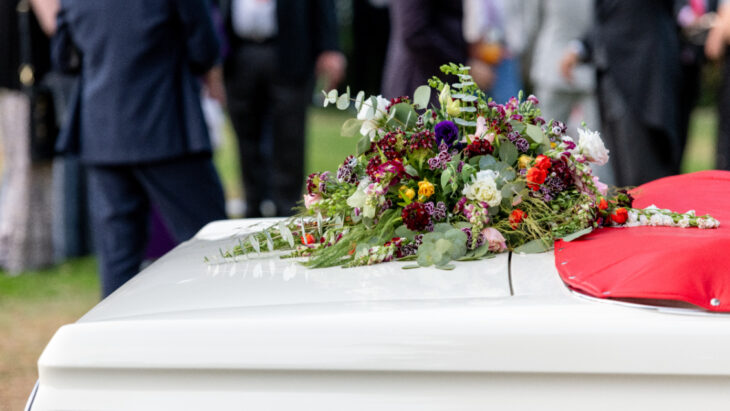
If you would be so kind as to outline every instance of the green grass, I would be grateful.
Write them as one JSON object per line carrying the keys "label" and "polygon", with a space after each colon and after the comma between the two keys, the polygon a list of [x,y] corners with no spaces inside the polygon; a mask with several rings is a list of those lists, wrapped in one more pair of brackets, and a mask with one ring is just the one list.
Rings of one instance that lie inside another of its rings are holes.
{"label": "green grass", "polygon": [[715,153],[717,129],[717,111],[713,108],[701,108],[694,111],[690,124],[690,128],[688,142],[684,155],[681,169],[683,173],[712,169],[715,167]]}
{"label": "green grass", "polygon": [[0,308],[4,303],[15,302],[10,300],[22,299],[26,303],[34,303],[43,300],[61,298],[76,298],[80,294],[86,295],[99,293],[99,284],[97,274],[96,260],[90,257],[69,260],[52,268],[44,270],[26,272],[19,276],[0,275]]}

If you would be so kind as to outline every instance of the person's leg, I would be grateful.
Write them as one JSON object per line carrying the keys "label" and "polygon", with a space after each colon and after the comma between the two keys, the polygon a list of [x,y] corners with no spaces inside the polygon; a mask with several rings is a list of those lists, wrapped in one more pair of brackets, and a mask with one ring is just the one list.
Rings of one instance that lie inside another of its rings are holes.
{"label": "person's leg", "polygon": [[575,94],[562,91],[547,87],[538,87],[536,89],[536,95],[540,101],[539,108],[540,106],[542,116],[548,121],[552,119],[568,124],[573,106],[575,102]]}
{"label": "person's leg", "polygon": [[302,190],[304,183],[304,170],[306,118],[308,104],[311,98],[312,88],[311,81],[305,81],[298,84],[278,81],[273,83],[272,100],[273,172],[271,183],[272,187],[272,197],[277,209],[277,216],[288,216],[294,213],[292,209],[302,199]]}
{"label": "person's leg", "polygon": [[724,64],[723,76],[721,89],[718,98],[718,127],[716,163],[716,169],[730,170],[730,47],[727,48]]}
{"label": "person's leg", "polygon": [[174,238],[178,242],[186,241],[196,234],[201,228],[209,222],[226,218],[224,196],[222,187],[210,156],[205,154],[201,154],[177,159],[135,167],[135,176],[140,182],[152,203],[159,212],[167,227]]}
{"label": "person's leg", "polygon": [[251,46],[245,45],[234,48],[231,56],[225,65],[225,78],[228,110],[237,138],[242,181],[246,207],[245,217],[260,217],[260,204],[266,197],[269,174],[269,167],[262,151],[262,126],[268,105],[267,86],[262,78],[262,60],[268,59],[268,53],[258,46]]}
{"label": "person's leg", "polygon": [[91,207],[92,227],[94,232],[95,246],[99,261],[102,296],[107,296],[138,273],[143,258],[147,240],[149,204],[143,188],[135,178],[132,167],[96,167],[92,166],[87,168],[89,198]]}

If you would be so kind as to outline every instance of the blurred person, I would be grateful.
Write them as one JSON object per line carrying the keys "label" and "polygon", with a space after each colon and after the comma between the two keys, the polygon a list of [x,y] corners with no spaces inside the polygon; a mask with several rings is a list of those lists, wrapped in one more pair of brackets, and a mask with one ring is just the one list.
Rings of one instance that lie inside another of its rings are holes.
{"label": "blurred person", "polygon": [[526,50],[537,19],[537,1],[532,0],[464,0],[464,37],[470,45],[470,53],[472,60],[488,64],[493,76],[484,84],[479,85],[485,89],[486,94],[499,103],[504,103],[524,89],[521,65],[522,54]]}
{"label": "blurred person", "polygon": [[221,0],[221,9],[231,50],[224,64],[224,74],[228,107],[232,123],[237,136],[245,200],[245,217],[288,216],[301,199],[304,179],[304,150],[307,110],[312,100],[314,74],[324,77],[326,89],[334,88],[344,77],[345,59],[339,49],[334,0]]}
{"label": "blurred person", "polygon": [[63,0],[58,17],[58,25],[52,50],[54,61],[65,70],[80,70],[81,84],[72,104],[72,120],[59,136],[58,147],[67,152],[78,152],[87,169],[92,208],[92,218],[100,269],[102,295],[108,295],[136,274],[144,257],[147,240],[151,204],[157,209],[177,242],[190,238],[207,222],[225,218],[223,191],[211,159],[211,145],[200,104],[200,87],[197,75],[205,75],[208,83],[216,80],[210,74],[219,57],[219,45],[206,2],[181,0],[132,0],[121,2],[114,0]]}
{"label": "blurred person", "polygon": [[[382,93],[385,98],[394,98],[402,96],[411,96],[417,87],[427,84],[427,80],[434,76],[441,76],[440,66],[452,62],[458,64],[467,62],[467,45],[463,36],[462,25],[463,13],[462,0],[393,0],[390,5],[390,22],[391,30],[383,77]],[[432,102],[436,101],[436,93],[432,93]]]}
{"label": "blurred person", "polygon": [[[537,6],[539,19],[537,26],[536,39],[530,72],[530,77],[534,87],[535,95],[539,98],[541,111],[545,118],[561,121],[569,126],[570,133],[574,135],[576,127],[584,122],[587,127],[593,130],[600,130],[598,106],[595,94],[596,82],[596,75],[594,66],[590,64],[581,64],[573,70],[573,80],[569,82],[560,74],[560,58],[571,42],[588,31],[592,24],[593,16],[593,3],[583,0],[540,0]],[[603,166],[593,166],[593,172],[603,182],[610,185],[614,183],[613,172],[609,163]],[[578,116],[572,116],[576,111]]]}
{"label": "blurred person", "polygon": [[597,72],[597,90],[601,120],[602,134],[610,151],[616,184],[622,186],[634,186],[662,177],[679,173],[684,136],[679,132],[679,103],[681,80],[678,31],[674,20],[674,0],[595,0],[595,23],[583,40],[572,43],[561,61],[561,72],[568,82],[575,82],[574,71],[579,62],[594,62]]}
{"label": "blurred person", "polygon": [[[52,32],[54,10],[50,10],[42,1],[16,0],[0,0],[0,86],[0,138],[3,150],[3,170],[0,197],[0,266],[13,274],[50,265],[53,261],[51,189],[52,175],[52,163],[50,159],[37,160],[32,158],[31,139],[31,109],[33,88],[43,82],[50,68],[48,39],[42,30],[42,26]],[[48,128],[47,133],[55,133]]]}
{"label": "blurred person", "polygon": [[351,87],[355,90],[363,90],[367,95],[378,94],[381,89],[382,77],[390,30],[389,23],[388,6],[391,0],[353,0],[353,20],[352,24],[353,42],[353,48],[352,55],[347,57],[352,63],[348,65],[352,81]]}
{"label": "blurred person", "polygon": [[722,71],[722,83],[718,97],[718,127],[716,161],[716,168],[726,170],[730,170],[730,0],[721,0],[718,8],[717,19],[714,26],[710,31],[706,40],[705,51],[708,58],[712,60],[724,60]]}

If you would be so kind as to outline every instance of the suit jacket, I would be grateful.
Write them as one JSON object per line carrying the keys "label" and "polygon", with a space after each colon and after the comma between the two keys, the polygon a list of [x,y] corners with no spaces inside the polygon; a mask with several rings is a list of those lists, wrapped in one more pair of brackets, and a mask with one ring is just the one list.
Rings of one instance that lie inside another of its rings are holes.
{"label": "suit jacket", "polygon": [[643,123],[651,127],[665,131],[674,138],[678,138],[678,111],[681,76],[679,37],[673,14],[674,0],[596,0],[595,6],[596,20],[594,27],[586,42],[600,76],[610,76],[631,111],[639,115]]}
{"label": "suit jacket", "polygon": [[53,61],[63,69],[72,70],[80,58],[80,86],[71,105],[71,122],[64,128],[57,147],[62,151],[79,151],[82,161],[92,164],[125,164],[158,161],[193,153],[210,152],[211,148],[207,129],[200,104],[200,85],[196,76],[204,73],[218,61],[219,45],[210,17],[208,2],[185,0],[62,0],[58,20],[58,30],[52,45]]}
{"label": "suit jacket", "polygon": [[462,0],[395,0],[390,3],[391,32],[385,66],[383,84],[383,96],[389,98],[411,95],[418,86],[427,84],[427,80],[436,75],[442,75],[439,69],[441,65],[449,63],[466,63],[467,49],[462,30]]}
{"label": "suit jacket", "polygon": [[[339,50],[337,25],[334,0],[277,0],[277,8],[276,12],[278,31],[276,41],[278,52],[280,75],[293,82],[300,82],[308,80],[312,75],[315,61],[320,52]],[[236,35],[232,27],[231,10],[232,0],[219,0],[221,13],[224,19],[227,37],[233,50],[244,41]]]}

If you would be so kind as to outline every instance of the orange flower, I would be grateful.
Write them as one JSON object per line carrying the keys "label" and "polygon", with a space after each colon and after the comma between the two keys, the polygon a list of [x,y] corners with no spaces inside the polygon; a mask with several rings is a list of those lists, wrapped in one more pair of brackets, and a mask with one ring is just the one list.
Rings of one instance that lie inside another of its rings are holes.
{"label": "orange flower", "polygon": [[521,223],[527,216],[527,214],[523,211],[519,209],[514,209],[516,210],[513,210],[509,217],[509,221],[513,229],[515,229],[519,223]]}
{"label": "orange flower", "polygon": [[307,233],[306,235],[301,237],[301,241],[303,245],[314,244],[315,242],[315,240],[312,234]]}
{"label": "orange flower", "polygon": [[608,207],[608,203],[606,199],[602,197],[599,202],[598,207],[601,210],[606,210]]}
{"label": "orange flower", "polygon": [[539,189],[540,184],[544,183],[547,176],[547,171],[537,167],[533,167],[528,170],[526,177],[528,187],[535,191]]}
{"label": "orange flower", "polygon": [[535,166],[538,168],[546,171],[551,167],[552,163],[550,158],[544,155],[538,155],[535,161]]}
{"label": "orange flower", "polygon": [[617,224],[622,224],[626,222],[628,218],[628,212],[625,208],[621,207],[622,208],[617,208],[614,213],[614,214],[611,215],[611,219]]}

